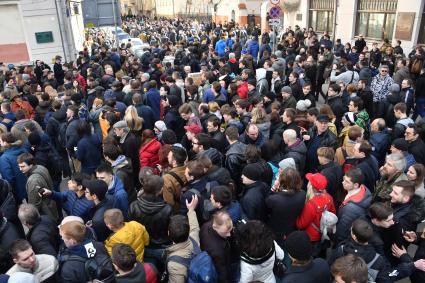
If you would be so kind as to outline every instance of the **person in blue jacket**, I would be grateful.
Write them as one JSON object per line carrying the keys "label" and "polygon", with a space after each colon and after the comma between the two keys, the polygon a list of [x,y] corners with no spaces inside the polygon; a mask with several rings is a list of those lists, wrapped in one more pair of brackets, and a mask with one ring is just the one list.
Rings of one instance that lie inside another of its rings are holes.
{"label": "person in blue jacket", "polygon": [[13,191],[16,201],[20,204],[27,197],[26,188],[27,177],[20,171],[17,161],[17,157],[21,154],[27,152],[21,141],[16,138],[12,133],[5,133],[0,136],[0,143],[1,147],[5,149],[3,153],[0,157],[0,173],[2,178],[9,182],[9,183],[13,189]]}
{"label": "person in blue jacket", "polygon": [[145,94],[146,105],[150,107],[154,113],[154,117],[155,121],[160,120],[160,107],[161,99],[159,91],[157,87],[157,83],[154,79],[149,82],[149,89]]}
{"label": "person in blue jacket", "polygon": [[77,144],[76,157],[81,163],[81,172],[90,175],[94,174],[95,170],[99,166],[102,159],[102,153],[101,149],[102,147],[102,143],[98,136],[92,133],[91,126],[88,122],[84,120],[80,120],[79,124],[77,128],[77,132],[80,138]]}
{"label": "person in blue jacket", "polygon": [[224,37],[223,37],[216,43],[215,48],[216,53],[217,51],[218,56],[223,57],[225,54],[225,49],[227,46],[226,42]]}
{"label": "person in blue jacket", "polygon": [[128,197],[127,193],[124,188],[123,182],[119,178],[118,176],[114,174],[111,166],[107,164],[103,163],[96,170],[96,175],[97,179],[105,181],[108,186],[108,190],[105,197],[107,199],[113,203],[112,205],[113,207],[121,210],[126,220],[128,217]]}
{"label": "person in blue jacket", "polygon": [[258,38],[256,37],[254,37],[249,43],[247,47],[248,47],[248,53],[253,57],[256,62],[257,58],[259,51],[259,47]]}

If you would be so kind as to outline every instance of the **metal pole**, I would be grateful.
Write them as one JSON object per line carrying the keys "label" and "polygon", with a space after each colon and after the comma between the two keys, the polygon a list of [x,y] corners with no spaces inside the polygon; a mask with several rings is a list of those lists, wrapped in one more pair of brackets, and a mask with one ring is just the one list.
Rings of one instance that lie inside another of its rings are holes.
{"label": "metal pole", "polygon": [[172,6],[173,10],[173,17],[174,19],[176,15],[175,14],[175,0],[172,0],[172,2],[173,8]]}
{"label": "metal pole", "polygon": [[333,20],[334,20],[333,23],[333,32],[332,39],[333,45],[335,44],[336,32],[337,21],[336,20],[337,10],[338,0],[335,0],[334,3]]}
{"label": "metal pole", "polygon": [[119,47],[119,43],[117,33],[118,33],[117,26],[117,21],[116,17],[115,6],[116,0],[111,0],[112,2],[112,7],[114,23],[115,31],[115,43],[117,50]]}
{"label": "metal pole", "polygon": [[273,26],[273,48],[272,50],[273,54],[275,53],[276,47],[276,27],[278,26],[274,25]]}

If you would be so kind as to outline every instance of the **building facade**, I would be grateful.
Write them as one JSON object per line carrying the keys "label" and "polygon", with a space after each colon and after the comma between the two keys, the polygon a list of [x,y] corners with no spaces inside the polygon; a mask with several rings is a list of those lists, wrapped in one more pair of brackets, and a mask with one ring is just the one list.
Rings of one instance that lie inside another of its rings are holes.
{"label": "building facade", "polygon": [[[282,23],[281,28],[293,27],[298,24],[301,27],[311,27],[320,34],[327,31],[336,39],[340,38],[342,42],[352,42],[358,34],[362,34],[369,44],[375,41],[380,42],[385,39],[389,39],[394,44],[396,40],[400,40],[405,53],[409,52],[418,44],[425,44],[425,17],[424,8],[425,0],[356,0],[352,1],[340,0],[281,0],[281,7],[283,12],[281,17]],[[261,13],[263,30],[269,29],[266,19],[267,13],[270,9],[272,5],[268,1],[264,1]]]}
{"label": "building facade", "polygon": [[67,61],[74,60],[77,56],[77,50],[82,50],[84,39],[84,25],[82,17],[81,0],[66,1],[44,0],[37,1],[29,0],[0,0],[0,46],[0,62],[4,62],[18,64],[27,64],[37,60],[42,60],[50,64],[56,55],[60,55]]}

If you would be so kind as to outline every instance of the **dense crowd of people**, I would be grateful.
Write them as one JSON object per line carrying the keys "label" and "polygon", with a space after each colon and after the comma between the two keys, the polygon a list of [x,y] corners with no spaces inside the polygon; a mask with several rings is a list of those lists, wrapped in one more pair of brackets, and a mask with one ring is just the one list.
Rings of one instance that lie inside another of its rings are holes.
{"label": "dense crowd of people", "polygon": [[[421,46],[405,55],[399,41],[394,47],[388,40],[368,46],[361,34],[352,42],[331,41],[327,33],[319,35],[311,28],[290,27],[278,34],[263,32],[256,26],[241,26],[233,22],[221,24],[179,20],[127,18],[121,29],[147,44],[138,49],[126,43],[111,47],[103,29],[88,29],[84,46],[75,62],[65,62],[57,55],[53,67],[39,60],[32,66],[0,66],[1,116],[0,123],[0,282],[126,282],[243,282],[289,282],[340,283],[393,282],[409,276],[412,283],[425,282],[425,232],[420,224],[425,221],[425,119],[425,52]],[[409,245],[417,245],[415,253],[407,252]]]}

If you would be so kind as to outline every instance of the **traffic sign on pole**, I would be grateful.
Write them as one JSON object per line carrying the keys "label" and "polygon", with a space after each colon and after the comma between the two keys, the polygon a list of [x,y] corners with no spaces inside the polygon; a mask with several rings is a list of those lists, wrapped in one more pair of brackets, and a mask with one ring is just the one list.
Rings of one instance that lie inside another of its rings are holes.
{"label": "traffic sign on pole", "polygon": [[270,3],[273,5],[278,5],[280,2],[280,0],[270,0]]}
{"label": "traffic sign on pole", "polygon": [[270,8],[269,12],[269,16],[272,18],[279,18],[281,15],[281,10],[279,6],[275,6],[271,8]]}

